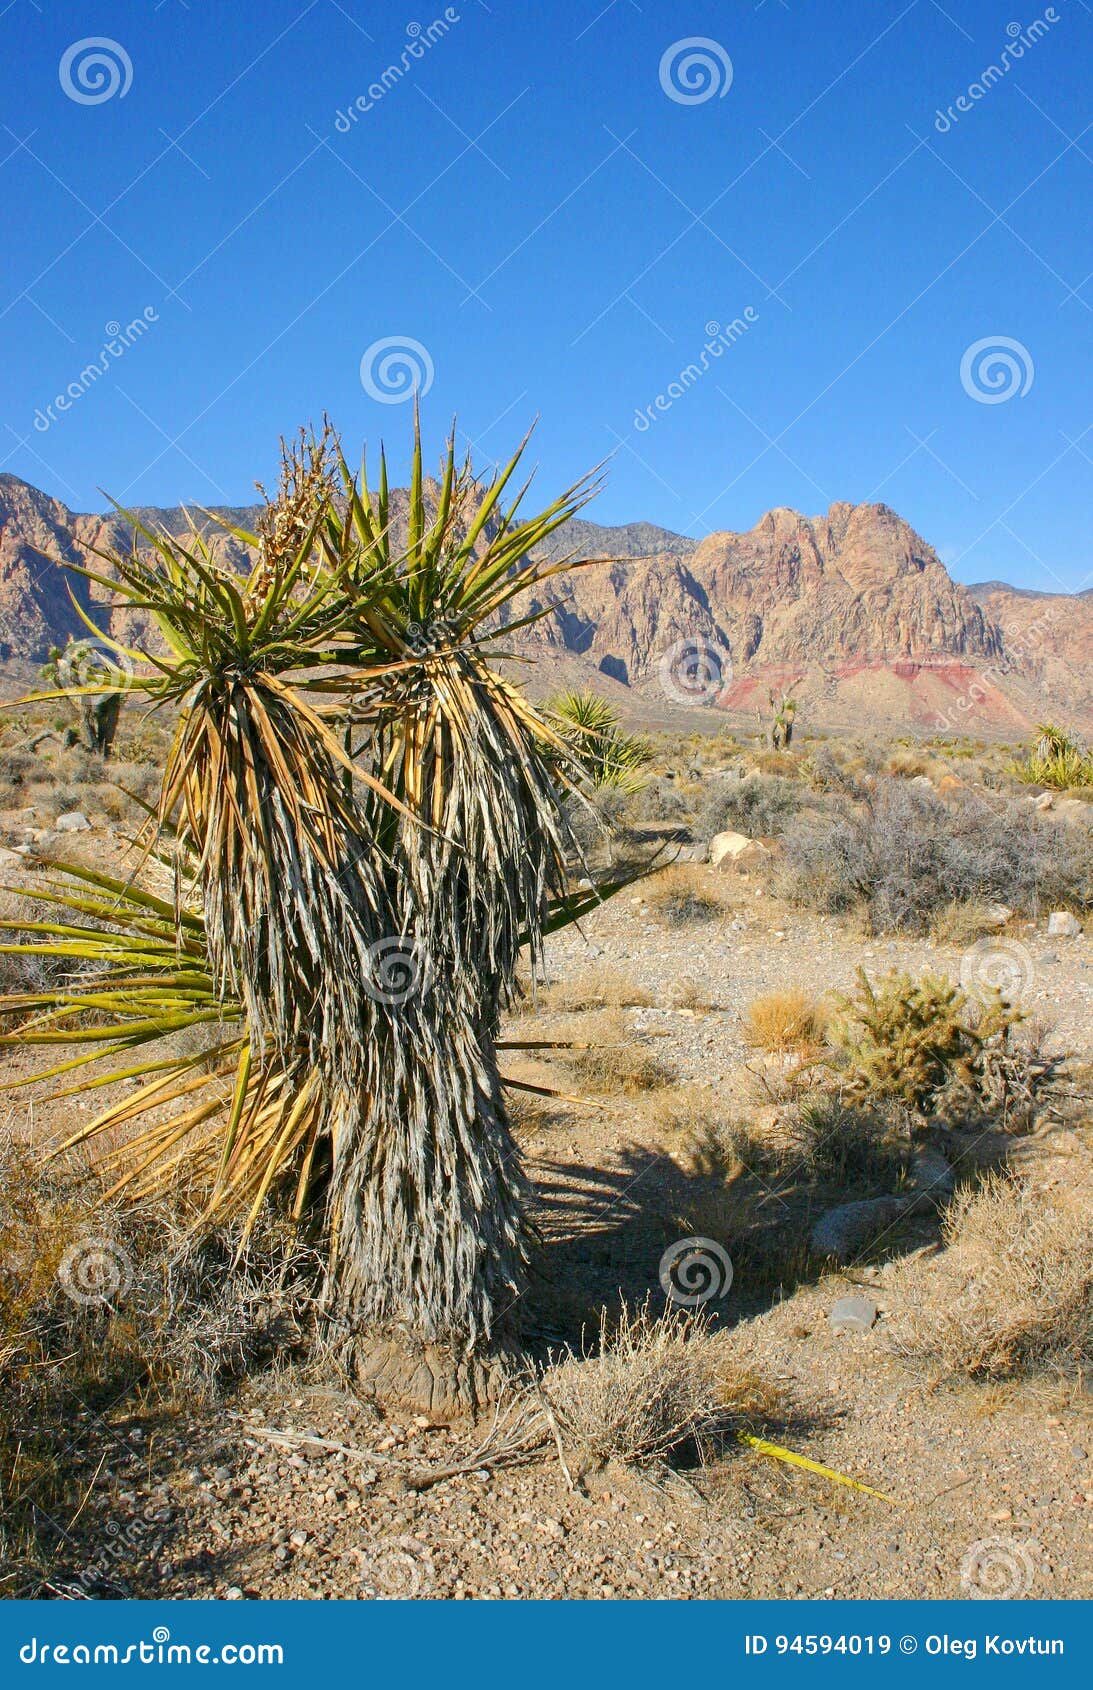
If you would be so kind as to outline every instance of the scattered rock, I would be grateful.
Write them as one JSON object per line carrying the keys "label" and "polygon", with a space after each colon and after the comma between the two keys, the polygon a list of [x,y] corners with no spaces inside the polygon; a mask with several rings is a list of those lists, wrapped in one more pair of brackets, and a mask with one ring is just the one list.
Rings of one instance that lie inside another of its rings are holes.
{"label": "scattered rock", "polygon": [[717,834],[709,843],[709,862],[722,872],[747,872],[760,866],[770,855],[769,850],[759,841],[731,830]]}
{"label": "scattered rock", "polygon": [[869,1332],[875,1323],[878,1315],[878,1305],[870,1298],[857,1295],[851,1295],[838,1299],[828,1318],[833,1331]]}
{"label": "scattered rock", "polygon": [[908,1191],[910,1200],[908,1212],[919,1213],[948,1199],[955,1189],[955,1174],[946,1157],[937,1151],[927,1149],[917,1153],[912,1162]]}
{"label": "scattered rock", "polygon": [[1047,930],[1049,936],[1058,937],[1078,937],[1082,931],[1081,924],[1074,915],[1066,911],[1054,911],[1049,915]]}
{"label": "scattered rock", "polygon": [[1001,929],[1013,918],[1014,912],[1010,907],[1003,904],[992,904],[986,908],[984,918],[992,929]]}
{"label": "scattered rock", "polygon": [[1045,792],[1035,799],[1033,807],[1037,812],[1045,812],[1051,810],[1054,806],[1055,801],[1053,794],[1049,792]]}
{"label": "scattered rock", "polygon": [[816,1224],[811,1235],[811,1247],[817,1254],[833,1257],[838,1261],[846,1260],[904,1214],[911,1205],[911,1200],[889,1196],[851,1202],[827,1211]]}
{"label": "scattered rock", "polygon": [[84,813],[77,811],[63,813],[56,819],[55,828],[57,832],[73,832],[90,830],[91,823]]}

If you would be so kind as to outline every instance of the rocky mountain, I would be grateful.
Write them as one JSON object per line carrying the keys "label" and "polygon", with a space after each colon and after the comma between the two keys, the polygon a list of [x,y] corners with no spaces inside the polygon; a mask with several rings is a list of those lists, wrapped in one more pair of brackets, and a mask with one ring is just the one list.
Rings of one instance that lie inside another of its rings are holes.
{"label": "rocky mountain", "polygon": [[[834,503],[825,515],[808,517],[784,507],[771,510],[747,533],[713,533],[699,542],[643,522],[609,528],[578,518],[552,537],[547,551],[601,559],[556,581],[542,620],[514,635],[513,651],[542,656],[538,687],[594,680],[646,720],[675,715],[682,708],[672,666],[684,641],[712,654],[716,677],[707,698],[729,713],[767,707],[768,692],[793,692],[806,719],[832,725],[1022,732],[1045,713],[1082,728],[1093,723],[1093,595],[1035,595],[992,582],[968,589],[953,581],[931,546],[887,505]],[[101,619],[103,594],[57,566],[90,558],[89,546],[126,546],[130,527],[118,516],[78,515],[16,477],[0,475],[0,657],[39,661],[49,646],[84,631],[66,589]],[[134,512],[145,524],[181,534],[188,524],[183,509]],[[220,512],[237,527],[254,528],[256,506]],[[218,548],[237,567],[244,562],[244,547],[225,535]],[[393,495],[396,529],[406,501]]]}

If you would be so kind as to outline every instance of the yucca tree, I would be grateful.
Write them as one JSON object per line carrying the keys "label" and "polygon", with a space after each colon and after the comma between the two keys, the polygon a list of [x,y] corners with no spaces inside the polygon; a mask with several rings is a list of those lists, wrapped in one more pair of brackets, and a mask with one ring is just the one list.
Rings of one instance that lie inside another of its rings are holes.
{"label": "yucca tree", "polygon": [[79,946],[103,978],[2,1007],[35,1017],[21,1035],[30,1042],[62,1043],[83,1015],[87,1061],[154,1041],[158,1030],[220,1017],[219,1043],[200,1068],[147,1054],[137,1068],[138,1092],[82,1130],[77,1139],[153,1119],[113,1164],[122,1186],[143,1192],[176,1173],[206,1214],[278,1199],[328,1229],[331,1317],[363,1373],[387,1392],[434,1408],[481,1399],[510,1335],[528,1258],[524,1182],[504,1107],[497,1052],[500,1014],[512,995],[521,947],[537,955],[546,931],[590,906],[567,893],[569,759],[563,740],[493,663],[519,597],[577,562],[538,564],[528,555],[592,493],[586,481],[529,521],[501,503],[524,449],[484,488],[449,450],[428,508],[417,425],[405,535],[395,542],[384,463],[375,496],[350,473],[327,433],[288,452],[280,490],[254,535],[231,530],[256,557],[248,578],[234,576],[197,532],[184,542],[136,526],[132,555],[109,558],[113,575],[87,572],[158,623],[167,651],[148,655],[144,690],[179,716],[148,849],[175,853],[174,903],[103,881],[93,896],[70,880],[55,895],[80,933],[45,932],[30,944]]}
{"label": "yucca tree", "polygon": [[637,793],[647,784],[647,777],[644,771],[652,759],[652,749],[642,738],[623,732],[619,712],[605,699],[588,689],[567,691],[548,700],[544,708],[545,715],[556,727],[574,759],[595,787],[612,789],[627,794]]}
{"label": "yucca tree", "polygon": [[428,507],[417,418],[404,537],[395,541],[384,457],[375,491],[342,464],[343,494],[326,528],[333,555],[349,557],[357,589],[357,661],[381,677],[366,706],[368,765],[377,785],[398,799],[401,812],[375,798],[370,802],[398,932],[414,934],[414,948],[403,957],[406,987],[376,1006],[364,1084],[367,1105],[335,1150],[339,1313],[349,1330],[368,1333],[358,1358],[364,1375],[436,1405],[484,1395],[493,1357],[510,1339],[528,1260],[524,1178],[506,1114],[496,1053],[500,1014],[513,995],[519,953],[526,944],[535,963],[552,907],[566,892],[566,859],[573,847],[563,802],[576,773],[561,738],[495,664],[505,639],[526,620],[513,613],[518,600],[577,562],[533,562],[534,548],[572,516],[594,489],[584,481],[534,517],[516,522],[527,484],[506,508],[501,501],[521,461],[523,446],[486,487],[477,482],[450,442]]}

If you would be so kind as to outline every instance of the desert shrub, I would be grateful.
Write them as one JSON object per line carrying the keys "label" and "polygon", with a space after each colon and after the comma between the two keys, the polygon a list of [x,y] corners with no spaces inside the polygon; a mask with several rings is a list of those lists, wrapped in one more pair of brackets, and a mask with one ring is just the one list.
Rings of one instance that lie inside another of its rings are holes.
{"label": "desert shrub", "polygon": [[723,1394],[716,1353],[706,1337],[702,1318],[670,1308],[654,1316],[647,1303],[632,1311],[625,1308],[612,1331],[606,1309],[602,1310],[598,1345],[594,1352],[568,1358],[547,1369],[541,1385],[563,1435],[591,1460],[602,1464],[614,1459],[630,1463],[646,1463],[667,1457],[683,1445],[696,1442],[713,1427],[722,1411]]}
{"label": "desert shrub", "polygon": [[689,814],[688,805],[678,783],[664,778],[652,779],[634,795],[629,807],[629,815],[634,822],[670,822],[681,821]]}
{"label": "desert shrub", "polygon": [[839,1013],[830,1028],[830,1039],[841,1057],[840,1078],[851,1100],[900,1100],[919,1114],[927,1114],[948,1096],[963,1094],[996,1105],[998,1069],[991,1053],[1006,1053],[1021,1015],[998,997],[989,1003],[978,1002],[944,978],[928,976],[916,983],[908,974],[892,971],[875,986],[859,968],[857,994],[839,1000]]}
{"label": "desert shrub", "polygon": [[1000,924],[984,904],[974,901],[966,903],[954,901],[936,912],[930,922],[930,936],[936,944],[964,947],[972,944],[980,938],[998,930]]}
{"label": "desert shrub", "polygon": [[927,1283],[927,1294],[911,1318],[911,1347],[940,1361],[947,1370],[987,1381],[1036,1371],[1086,1372],[1093,1363],[1093,1215],[1081,1192],[1053,1194],[1050,1201],[1011,1174],[990,1173],[979,1186],[961,1188],[946,1212],[942,1229],[947,1249]]}
{"label": "desert shrub", "polygon": [[36,1575],[52,1550],[38,1529],[54,1512],[69,1516],[88,1485],[91,1442],[103,1427],[91,1409],[183,1393],[191,1405],[261,1363],[300,1346],[309,1327],[318,1280],[318,1260],[296,1242],[288,1229],[265,1217],[237,1256],[238,1230],[213,1232],[198,1241],[187,1231],[182,1214],[164,1204],[127,1210],[103,1202],[99,1185],[87,1172],[59,1171],[9,1135],[0,1140],[0,1574],[7,1563],[32,1594]]}
{"label": "desert shrub", "polygon": [[672,927],[715,920],[724,915],[730,901],[725,889],[703,868],[681,864],[668,867],[650,880],[646,894],[647,904],[651,912]]}
{"label": "desert shrub", "polygon": [[752,1001],[746,1012],[744,1030],[747,1042],[758,1048],[771,1051],[804,1050],[813,1048],[822,1043],[827,1017],[821,1007],[809,994],[796,987],[761,995]]}
{"label": "desert shrub", "polygon": [[737,831],[753,837],[780,835],[808,798],[807,788],[800,782],[778,776],[753,775],[741,781],[721,782],[713,789],[696,815],[694,829],[697,836],[706,840],[725,830]]}
{"label": "desert shrub", "polygon": [[567,1062],[584,1088],[594,1092],[633,1095],[657,1090],[671,1083],[675,1072],[666,1065],[643,1043],[633,1038],[620,1016],[607,1013],[592,1015],[568,1028],[564,1036],[587,1046],[566,1053]]}
{"label": "desert shrub", "polygon": [[871,1107],[851,1104],[839,1092],[827,1092],[801,1102],[796,1109],[797,1121],[808,1172],[816,1179],[843,1187],[859,1185],[872,1189],[893,1189],[905,1175],[911,1162],[912,1144],[909,1116],[897,1101]]}
{"label": "desert shrub", "polygon": [[537,988],[535,1006],[539,1010],[572,1013],[591,1010],[650,1006],[654,1000],[650,993],[621,970],[605,964],[585,968],[575,976]]}
{"label": "desert shrub", "polygon": [[1093,841],[1083,830],[1034,816],[1016,802],[987,804],[971,795],[949,805],[929,791],[898,780],[880,780],[854,796],[844,793],[833,800],[826,816],[801,815],[787,828],[775,874],[777,888],[798,904],[833,912],[863,907],[875,932],[903,929],[924,931],[933,913],[955,901],[997,901],[1033,915],[1044,905],[1070,904],[1086,909],[1093,901]]}

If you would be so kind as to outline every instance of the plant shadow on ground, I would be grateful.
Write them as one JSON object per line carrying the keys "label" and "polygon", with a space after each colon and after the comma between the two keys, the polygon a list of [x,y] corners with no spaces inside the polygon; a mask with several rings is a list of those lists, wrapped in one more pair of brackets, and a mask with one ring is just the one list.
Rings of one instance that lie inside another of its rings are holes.
{"label": "plant shadow on ground", "polygon": [[[562,1346],[591,1347],[603,1306],[616,1311],[648,1299],[663,1306],[662,1261],[685,1239],[711,1240],[732,1262],[731,1284],[701,1304],[712,1330],[726,1330],[766,1312],[802,1286],[819,1284],[830,1272],[853,1273],[940,1243],[943,1205],[908,1214],[886,1228],[848,1262],[836,1263],[811,1249],[809,1241],[814,1223],[831,1208],[891,1190],[864,1182],[823,1179],[805,1165],[767,1177],[741,1165],[729,1172],[690,1172],[668,1153],[631,1145],[608,1169],[580,1161],[540,1160],[532,1170],[537,1189],[535,1216],[541,1240],[523,1310],[524,1342],[534,1356]],[[1012,1135],[983,1127],[950,1136],[949,1151],[958,1183],[977,1183],[988,1170],[1007,1165],[1014,1143]]]}

